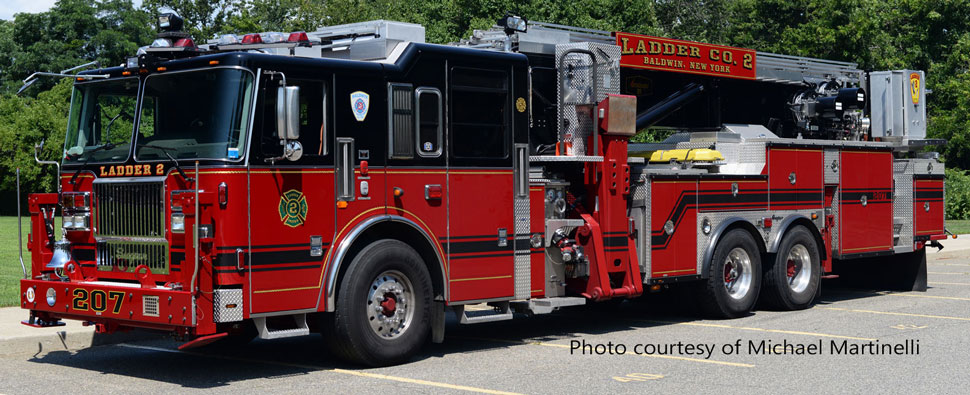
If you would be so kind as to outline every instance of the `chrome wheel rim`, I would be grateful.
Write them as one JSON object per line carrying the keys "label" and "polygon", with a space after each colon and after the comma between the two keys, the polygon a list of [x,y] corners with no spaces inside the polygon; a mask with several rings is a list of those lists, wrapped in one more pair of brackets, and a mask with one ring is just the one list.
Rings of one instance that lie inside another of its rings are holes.
{"label": "chrome wheel rim", "polygon": [[724,270],[723,277],[725,289],[728,295],[734,299],[742,299],[747,295],[751,287],[753,278],[751,258],[743,248],[737,247],[730,251],[724,261]]}
{"label": "chrome wheel rim", "polygon": [[375,334],[384,339],[394,339],[404,334],[411,324],[414,314],[414,292],[410,281],[403,273],[393,270],[382,272],[373,280],[368,293],[366,311],[368,321]]}
{"label": "chrome wheel rim", "polygon": [[788,284],[791,290],[797,293],[802,292],[807,289],[810,281],[812,268],[810,255],[807,248],[801,244],[795,244],[788,252],[786,264],[786,272]]}

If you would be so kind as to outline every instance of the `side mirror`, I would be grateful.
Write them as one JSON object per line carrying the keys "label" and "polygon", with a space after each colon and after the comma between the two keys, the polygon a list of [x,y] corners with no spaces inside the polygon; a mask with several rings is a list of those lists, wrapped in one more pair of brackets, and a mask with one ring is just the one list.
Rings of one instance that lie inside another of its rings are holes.
{"label": "side mirror", "polygon": [[294,140],[299,139],[299,125],[300,115],[299,92],[299,87],[289,86],[282,86],[278,88],[277,103],[277,125],[278,135],[281,140]]}

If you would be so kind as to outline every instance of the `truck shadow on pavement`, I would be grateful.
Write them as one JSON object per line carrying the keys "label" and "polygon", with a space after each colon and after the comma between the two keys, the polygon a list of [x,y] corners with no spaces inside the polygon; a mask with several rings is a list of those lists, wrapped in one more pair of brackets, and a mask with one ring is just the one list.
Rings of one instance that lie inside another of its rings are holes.
{"label": "truck shadow on pavement", "polygon": [[[91,371],[106,375],[116,375],[174,384],[186,388],[209,389],[249,380],[297,376],[344,369],[367,371],[358,366],[342,362],[329,354],[319,335],[314,335],[269,341],[257,340],[242,346],[224,346],[217,344],[181,352],[177,350],[178,343],[171,340],[153,340],[92,347],[76,351],[39,352],[27,361],[36,363]],[[455,316],[449,313],[444,344],[430,344],[408,364],[419,366],[453,354],[471,354],[537,343],[554,342],[559,345],[568,345],[568,340],[616,332],[666,326],[705,319],[689,292],[674,290],[620,303],[600,303],[558,311],[548,315],[517,318],[513,320],[473,325],[459,325]],[[827,304],[845,300],[878,297],[876,291],[842,287],[837,288],[824,284],[819,304]],[[401,368],[390,367],[372,370],[383,374],[392,374]]]}

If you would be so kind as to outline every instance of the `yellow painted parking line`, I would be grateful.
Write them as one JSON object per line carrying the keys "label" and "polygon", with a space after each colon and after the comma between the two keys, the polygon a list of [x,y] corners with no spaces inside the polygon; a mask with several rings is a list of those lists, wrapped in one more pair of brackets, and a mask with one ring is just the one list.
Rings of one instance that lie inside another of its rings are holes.
{"label": "yellow painted parking line", "polygon": [[895,296],[910,297],[923,298],[938,299],[949,300],[970,301],[970,298],[960,297],[939,296],[933,295],[929,295],[913,293],[906,293],[888,292],[884,291],[882,292],[876,292],[877,294]]}
{"label": "yellow painted parking line", "polygon": [[[628,354],[630,355],[657,358],[677,360],[720,365],[738,367],[745,367],[749,368],[756,366],[751,364],[712,360],[677,356],[665,355],[641,354]],[[512,344],[529,345],[571,349],[569,345],[541,342],[536,342],[500,339],[457,336],[451,336],[449,337],[481,341],[488,341],[506,343]]]}
{"label": "yellow painted parking line", "polygon": [[966,286],[970,286],[970,283],[960,283],[942,282],[930,282],[927,284],[932,285],[951,285]]}
{"label": "yellow painted parking line", "polygon": [[813,332],[797,331],[770,329],[751,327],[733,326],[723,324],[719,324],[692,322],[664,321],[643,320],[636,320],[641,321],[655,323],[679,325],[716,328],[730,329],[761,332],[811,336],[866,341],[875,341],[878,339],[847,336],[830,334]]}
{"label": "yellow painted parking line", "polygon": [[904,316],[910,317],[942,319],[962,321],[970,321],[970,318],[966,317],[941,316],[937,315],[917,314],[909,313],[893,312],[875,311],[871,310],[853,309],[830,307],[819,307],[820,309],[829,310],[851,312],[865,313],[881,315]]}
{"label": "yellow painted parking line", "polygon": [[365,372],[342,369],[336,368],[330,369],[318,366],[252,359],[225,356],[173,350],[159,347],[136,345],[122,343],[117,345],[122,347],[180,354],[187,354],[242,362],[270,364],[297,368],[318,371],[331,372],[362,377],[408,383],[433,387],[486,394],[501,395],[522,395],[517,393],[493,390],[475,387],[436,382],[432,381]]}
{"label": "yellow painted parking line", "polygon": [[333,372],[358,376],[378,379],[395,381],[415,384],[457,390],[487,394],[506,395],[518,395],[520,394],[509,392],[492,390],[474,387],[442,383],[424,380],[407,378],[380,374],[363,372],[340,369],[332,369]]}

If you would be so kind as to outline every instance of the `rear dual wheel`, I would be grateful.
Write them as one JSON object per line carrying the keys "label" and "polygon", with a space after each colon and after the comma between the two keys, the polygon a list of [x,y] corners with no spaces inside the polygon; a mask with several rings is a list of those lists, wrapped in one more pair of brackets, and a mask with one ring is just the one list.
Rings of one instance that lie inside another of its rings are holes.
{"label": "rear dual wheel", "polygon": [[701,302],[701,306],[707,314],[719,318],[734,318],[746,315],[751,311],[757,299],[761,284],[761,260],[760,251],[752,235],[743,229],[733,229],[725,234],[719,241],[714,251],[713,258],[709,266]]}
{"label": "rear dual wheel", "polygon": [[773,307],[783,310],[794,310],[805,309],[811,305],[819,289],[821,273],[819,249],[814,235],[804,226],[796,226],[785,234],[772,265],[766,271],[764,281],[764,302]]}

